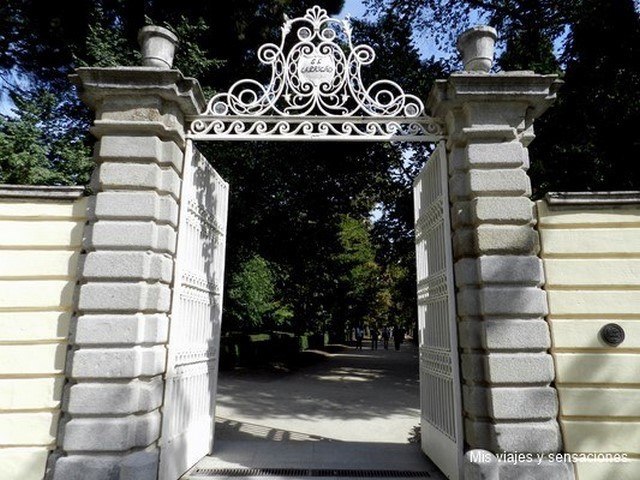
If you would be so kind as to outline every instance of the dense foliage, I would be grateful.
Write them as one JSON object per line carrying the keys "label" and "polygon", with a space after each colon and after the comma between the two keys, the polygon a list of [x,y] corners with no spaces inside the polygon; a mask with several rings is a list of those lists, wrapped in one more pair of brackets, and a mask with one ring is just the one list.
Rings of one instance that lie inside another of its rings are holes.
{"label": "dense foliage", "polygon": [[[231,186],[224,326],[247,332],[269,328],[301,332],[328,330],[339,337],[355,322],[402,323],[409,329],[415,318],[415,294],[411,183],[428,154],[428,147],[381,144],[290,144],[230,143],[199,146]],[[537,125],[538,139],[532,145],[532,176],[537,195],[553,190],[639,189],[639,169],[633,160],[638,157],[638,109],[640,22],[632,0],[368,0],[376,19],[355,22],[356,41],[372,44],[380,59],[366,72],[365,84],[382,77],[399,81],[405,89],[425,98],[434,79],[443,77],[458,64],[452,47],[459,32],[479,20],[488,21],[501,32],[498,69],[532,69],[542,73],[560,73],[565,81],[558,103]],[[13,105],[13,112],[0,116],[0,182],[31,184],[84,184],[89,180],[91,139],[87,133],[91,115],[78,100],[67,75],[77,66],[135,65],[138,61],[137,30],[149,21],[171,27],[181,39],[175,67],[198,78],[209,94],[226,88],[236,79],[264,75],[255,56],[258,45],[278,38],[283,13],[296,17],[316,2],[335,15],[342,7],[342,0],[235,0],[231,2],[176,2],[172,0],[107,0],[74,2],[74,9],[42,0],[5,0],[0,6],[0,102]],[[416,37],[434,41],[445,53],[445,60],[421,59],[413,41]]]}
{"label": "dense foliage", "polygon": [[238,269],[232,273],[227,295],[228,300],[226,311],[227,329],[235,331],[251,332],[262,329],[291,329],[290,321],[292,317],[291,307],[284,305],[276,299],[276,273],[273,266],[259,255],[255,255],[240,265]]}
{"label": "dense foliage", "polygon": [[640,155],[640,137],[638,130],[640,119],[640,21],[631,0],[583,0],[577,13],[562,58],[567,65],[563,77],[565,83],[560,92],[557,104],[539,122],[538,137],[531,147],[533,183],[540,195],[547,191],[570,190],[640,190],[640,166],[636,160]]}
{"label": "dense foliage", "polygon": [[535,195],[540,196],[549,191],[620,190],[640,189],[640,168],[634,160],[640,153],[640,141],[636,129],[640,119],[640,102],[637,93],[640,89],[640,29],[639,4],[631,0],[367,0],[367,4],[376,12],[393,11],[404,22],[412,24],[426,38],[445,46],[453,45],[456,36],[473,23],[485,22],[497,28],[501,38],[497,68],[504,70],[533,70],[539,73],[558,73],[564,81],[557,104],[536,123],[537,140],[531,146],[531,175]]}

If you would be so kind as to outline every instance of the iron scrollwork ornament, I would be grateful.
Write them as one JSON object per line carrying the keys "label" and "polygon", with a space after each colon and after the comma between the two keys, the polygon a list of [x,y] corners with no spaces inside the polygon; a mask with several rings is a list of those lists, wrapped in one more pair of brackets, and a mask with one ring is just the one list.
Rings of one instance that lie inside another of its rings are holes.
{"label": "iron scrollwork ornament", "polygon": [[405,93],[397,83],[389,80],[378,80],[365,88],[360,70],[375,60],[375,51],[369,45],[354,45],[352,41],[352,27],[349,19],[340,20],[329,17],[325,9],[315,6],[302,17],[291,19],[285,17],[280,44],[266,43],[257,51],[259,61],[271,69],[270,81],[265,85],[253,79],[243,79],[232,85],[230,89],[211,98],[204,113],[191,118],[190,137],[194,139],[226,139],[230,140],[261,139],[277,140],[298,137],[313,140],[349,139],[356,140],[381,140],[436,141],[443,137],[442,123],[426,115],[423,102],[416,96]]}

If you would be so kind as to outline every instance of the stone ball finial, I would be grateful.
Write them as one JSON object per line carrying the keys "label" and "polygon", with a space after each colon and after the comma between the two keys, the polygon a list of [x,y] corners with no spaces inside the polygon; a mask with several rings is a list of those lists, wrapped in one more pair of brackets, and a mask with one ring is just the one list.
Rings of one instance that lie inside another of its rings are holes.
{"label": "stone ball finial", "polygon": [[465,71],[482,72],[489,72],[493,65],[494,59],[495,43],[497,39],[497,32],[493,27],[481,25],[470,28],[462,33],[458,39],[457,44],[457,48],[461,53]]}
{"label": "stone ball finial", "polygon": [[143,58],[142,63],[145,66],[166,69],[172,69],[176,46],[178,45],[178,37],[167,29],[159,26],[150,25],[144,27],[139,31],[138,38]]}

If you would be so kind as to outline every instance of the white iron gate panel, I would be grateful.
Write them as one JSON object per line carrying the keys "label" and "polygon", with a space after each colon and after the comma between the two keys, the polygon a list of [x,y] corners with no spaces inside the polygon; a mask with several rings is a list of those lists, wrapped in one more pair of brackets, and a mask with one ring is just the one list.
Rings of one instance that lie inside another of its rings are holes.
{"label": "white iron gate panel", "polygon": [[441,141],[414,182],[414,202],[416,247],[420,360],[421,433],[422,449],[450,479],[459,479],[460,475],[463,440],[462,435],[462,415],[458,358],[457,336],[448,190],[448,178],[445,146]]}
{"label": "white iron gate panel", "polygon": [[160,457],[160,480],[176,480],[189,468],[211,451],[213,442],[215,403],[221,322],[228,198],[228,185],[188,140],[185,155],[177,249],[167,361]]}

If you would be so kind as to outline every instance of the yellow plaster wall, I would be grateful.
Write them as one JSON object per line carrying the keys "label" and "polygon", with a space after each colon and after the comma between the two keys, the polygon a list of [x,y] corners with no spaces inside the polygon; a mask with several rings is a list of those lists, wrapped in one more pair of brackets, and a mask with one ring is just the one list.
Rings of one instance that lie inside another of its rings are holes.
{"label": "yellow plaster wall", "polygon": [[38,480],[43,478],[48,454],[55,444],[64,378],[64,367],[79,257],[86,214],[86,199],[66,200],[49,200],[0,198],[0,479],[5,480]]}
{"label": "yellow plaster wall", "polygon": [[[551,206],[544,200],[537,203],[541,243],[550,313],[548,317],[552,340],[552,352],[556,366],[556,382],[560,403],[560,419],[565,451],[573,453],[603,452],[626,453],[630,460],[626,463],[576,463],[576,472],[579,480],[640,480],[640,205],[600,206],[595,204]],[[626,339],[619,347],[609,347],[600,337],[600,330],[606,323],[617,323],[625,329]]]}

